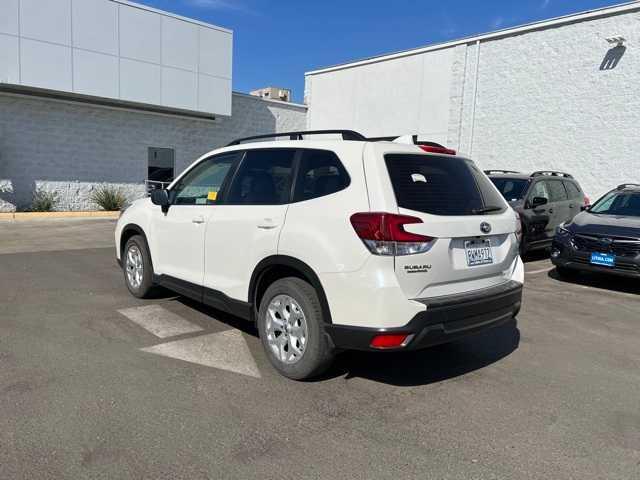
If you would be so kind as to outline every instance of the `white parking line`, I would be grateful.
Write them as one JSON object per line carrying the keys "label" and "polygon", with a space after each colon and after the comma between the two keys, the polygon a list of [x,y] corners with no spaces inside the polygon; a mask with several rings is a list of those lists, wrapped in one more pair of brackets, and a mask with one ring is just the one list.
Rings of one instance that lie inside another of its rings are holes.
{"label": "white parking line", "polygon": [[214,333],[165,343],[142,349],[142,351],[209,367],[226,370],[237,373],[257,378],[261,377],[260,372],[241,332],[237,330],[228,330],[220,333]]}
{"label": "white parking line", "polygon": [[171,312],[159,305],[145,305],[147,306],[136,307],[118,310],[118,312],[159,338],[166,338],[184,334],[202,331],[202,328],[194,324]]}

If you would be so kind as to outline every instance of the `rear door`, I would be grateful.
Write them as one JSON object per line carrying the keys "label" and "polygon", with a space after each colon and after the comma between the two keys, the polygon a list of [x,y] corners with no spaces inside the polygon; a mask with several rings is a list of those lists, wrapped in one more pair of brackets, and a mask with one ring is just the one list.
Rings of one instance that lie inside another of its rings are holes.
{"label": "rear door", "polygon": [[579,189],[577,185],[571,181],[565,180],[563,182],[566,190],[569,197],[569,214],[570,218],[566,220],[572,219],[580,212],[582,207],[584,203],[584,196],[583,192]]}
{"label": "rear door", "polygon": [[[395,257],[396,274],[401,287],[409,298],[421,298],[455,294],[490,287],[506,282],[510,275],[517,255],[517,244],[514,233],[516,229],[516,216],[490,180],[469,160],[458,157],[418,153],[419,149],[415,148],[411,153],[383,152],[382,166],[386,174],[398,213],[418,218],[422,223],[404,225],[406,231],[434,238],[430,251],[423,253]],[[372,200],[372,211],[380,211]],[[370,199],[378,197],[370,190]],[[366,165],[368,178],[370,169]],[[368,181],[369,186],[377,183]]]}
{"label": "rear door", "polygon": [[568,195],[562,180],[558,179],[550,179],[549,181],[552,207],[553,211],[550,217],[551,219],[549,224],[548,235],[551,240],[555,234],[556,227],[562,223],[572,218],[570,206],[571,202]]}
{"label": "rear door", "polygon": [[220,205],[215,206],[207,222],[205,243],[204,270],[205,301],[214,305],[216,300],[215,296],[220,292],[233,299],[248,301],[248,286],[251,275],[257,263],[262,259],[277,252],[278,241],[292,193],[293,168],[297,150],[291,148],[247,149]]}

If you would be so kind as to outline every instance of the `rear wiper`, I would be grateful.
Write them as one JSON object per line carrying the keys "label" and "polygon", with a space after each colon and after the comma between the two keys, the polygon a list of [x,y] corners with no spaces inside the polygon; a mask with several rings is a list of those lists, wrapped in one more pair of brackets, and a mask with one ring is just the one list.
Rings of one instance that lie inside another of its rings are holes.
{"label": "rear wiper", "polygon": [[472,212],[475,215],[479,215],[492,212],[499,211],[503,210],[503,207],[499,206],[488,206],[481,208],[477,209],[473,209]]}

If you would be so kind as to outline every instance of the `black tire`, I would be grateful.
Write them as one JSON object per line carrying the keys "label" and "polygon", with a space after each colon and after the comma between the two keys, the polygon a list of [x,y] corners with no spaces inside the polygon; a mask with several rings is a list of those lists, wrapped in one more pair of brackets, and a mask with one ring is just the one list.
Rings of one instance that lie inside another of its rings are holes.
{"label": "black tire", "polygon": [[[288,277],[276,281],[268,287],[260,303],[257,321],[259,333],[263,347],[269,360],[276,370],[284,376],[296,380],[310,379],[323,373],[331,364],[335,354],[329,343],[324,330],[324,321],[320,302],[316,291],[310,284],[301,279],[294,277]],[[294,363],[288,363],[281,361],[272,348],[268,340],[267,323],[268,308],[271,302],[280,295],[290,296],[301,307],[307,326],[306,345],[300,358]]]}
{"label": "black tire", "polygon": [[[121,255],[123,271],[126,285],[131,294],[138,298],[147,298],[151,293],[154,287],[153,280],[153,267],[148,247],[146,241],[142,235],[134,235],[126,243]],[[129,263],[128,258],[128,254],[131,248],[137,249],[142,258],[142,279],[139,285],[133,285],[130,280],[128,273]]]}

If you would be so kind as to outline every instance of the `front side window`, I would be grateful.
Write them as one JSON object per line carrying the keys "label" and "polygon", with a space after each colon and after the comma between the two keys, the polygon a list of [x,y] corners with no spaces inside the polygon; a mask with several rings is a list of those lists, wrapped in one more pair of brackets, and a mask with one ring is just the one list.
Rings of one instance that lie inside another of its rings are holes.
{"label": "front side window", "polygon": [[397,202],[399,207],[435,215],[457,216],[500,213],[505,210],[504,200],[485,175],[469,160],[453,157],[413,154],[386,154],[385,160]]}
{"label": "front side window", "polygon": [[228,154],[224,154],[205,160],[197,165],[179,180],[172,190],[173,205],[204,205],[216,203],[223,184],[232,166],[237,158],[236,152]]}
{"label": "front side window", "polygon": [[349,177],[338,157],[333,152],[321,150],[303,150],[301,158],[299,172],[296,184],[295,201],[302,201],[329,195],[344,189],[349,185],[350,181]]}
{"label": "front side window", "polygon": [[589,211],[589,213],[610,215],[627,216],[640,217],[640,192],[611,192],[598,201]]}
{"label": "front side window", "polygon": [[292,149],[268,149],[260,150],[256,149],[247,151],[238,171],[234,178],[228,195],[225,199],[225,203],[230,204],[261,205],[279,205],[289,203],[290,199],[293,176],[293,166],[296,150]]}
{"label": "front side window", "polygon": [[532,200],[537,197],[540,198],[544,198],[549,202],[551,197],[550,195],[548,181],[540,181],[535,184],[531,190],[530,199]]}

